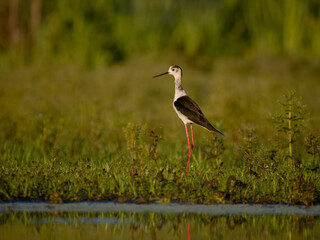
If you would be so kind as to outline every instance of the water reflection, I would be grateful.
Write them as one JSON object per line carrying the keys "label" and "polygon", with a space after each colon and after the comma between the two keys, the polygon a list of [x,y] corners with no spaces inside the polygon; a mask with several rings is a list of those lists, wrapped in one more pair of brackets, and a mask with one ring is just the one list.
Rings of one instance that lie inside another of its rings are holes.
{"label": "water reflection", "polygon": [[157,214],[153,213],[143,214],[115,213],[89,213],[85,214],[75,213],[64,213],[56,212],[51,214],[45,213],[28,213],[0,214],[0,239],[167,239],[165,240],[174,239],[320,239],[320,218],[316,216],[294,215],[262,215],[214,216],[206,214]]}
{"label": "water reflection", "polygon": [[187,228],[188,240],[191,240],[190,232],[189,228],[190,230],[190,226],[189,221],[186,225]]}

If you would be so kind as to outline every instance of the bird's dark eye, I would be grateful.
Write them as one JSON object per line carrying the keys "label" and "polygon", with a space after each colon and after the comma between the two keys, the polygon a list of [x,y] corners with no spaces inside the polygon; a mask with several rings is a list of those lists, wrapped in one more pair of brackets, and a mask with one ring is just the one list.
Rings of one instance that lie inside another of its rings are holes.
{"label": "bird's dark eye", "polygon": [[172,67],[172,71],[175,71],[177,69],[173,68]]}

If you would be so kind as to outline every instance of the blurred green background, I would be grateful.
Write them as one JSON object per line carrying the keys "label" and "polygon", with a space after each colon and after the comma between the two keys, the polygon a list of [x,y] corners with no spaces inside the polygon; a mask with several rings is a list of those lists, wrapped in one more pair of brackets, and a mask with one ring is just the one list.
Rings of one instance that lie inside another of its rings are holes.
{"label": "blurred green background", "polygon": [[276,56],[303,57],[319,57],[320,51],[320,3],[316,0],[284,0],[280,1],[274,0],[259,1],[251,0],[202,0],[198,1],[184,0],[170,1],[143,0],[139,1],[125,0],[118,1],[110,0],[85,1],[61,0],[46,1],[38,0],[21,1],[17,0],[2,0],[0,4],[0,16],[1,35],[0,39],[1,67],[34,62],[76,62],[89,66],[106,65],[127,60],[139,54],[175,53],[192,60],[200,58],[210,62],[214,59],[271,55]]}
{"label": "blurred green background", "polygon": [[[23,142],[31,144],[38,134],[43,134],[43,121],[58,132],[74,137],[85,136],[95,128],[102,145],[115,138],[104,133],[110,131],[121,135],[121,128],[129,122],[139,123],[144,122],[159,129],[160,134],[177,143],[185,143],[184,128],[172,110],[173,84],[169,77],[151,79],[153,75],[166,71],[170,65],[179,64],[184,70],[184,85],[189,95],[197,101],[208,118],[229,135],[233,141],[237,141],[239,129],[250,127],[255,129],[266,139],[267,134],[274,131],[275,127],[272,123],[272,117],[278,110],[283,95],[289,90],[295,89],[310,113],[308,123],[311,129],[317,129],[319,122],[320,97],[318,91],[320,85],[318,79],[320,71],[320,3],[316,0],[268,0],[263,2],[252,0],[224,0],[208,1],[166,0],[162,1],[148,0],[135,1],[127,0],[118,1],[110,0],[83,1],[61,0],[45,1],[39,0],[3,0],[0,4],[0,80],[1,122],[5,138],[32,138]],[[207,136],[201,129],[196,134]],[[69,126],[77,126],[72,131]]]}
{"label": "blurred green background", "polygon": [[[113,171],[119,175],[123,172],[124,182],[131,182],[126,177],[134,158],[140,159],[142,164],[153,164],[155,160],[157,167],[184,169],[187,158],[187,148],[183,124],[177,117],[172,107],[174,89],[172,77],[151,78],[155,75],[166,71],[170,65],[180,65],[184,71],[184,86],[187,92],[199,105],[212,124],[227,135],[223,140],[219,140],[203,129],[195,126],[195,147],[190,166],[198,171],[222,170],[227,166],[236,170],[241,165],[243,172],[252,167],[257,171],[263,171],[273,164],[287,163],[288,157],[287,100],[283,95],[295,89],[295,97],[297,124],[293,126],[293,157],[296,164],[315,169],[320,163],[319,129],[320,123],[320,2],[316,0],[198,0],[161,0],[105,0],[85,1],[63,0],[1,0],[0,5],[0,165],[10,180],[12,172],[27,169],[16,166],[29,166],[40,162],[44,166],[67,163],[67,167],[90,163],[101,169],[118,168]],[[13,196],[29,195],[20,191],[7,188],[1,192],[14,192]],[[154,165],[141,165],[138,172],[145,173],[142,169],[152,169]],[[282,187],[282,172],[276,184]],[[23,187],[20,179],[16,181],[17,186]],[[292,174],[291,185],[297,178]],[[131,147],[132,142],[140,147]],[[42,189],[53,189],[44,185]],[[318,189],[320,181],[315,180]],[[285,195],[289,189],[282,189]],[[261,185],[266,182],[261,178]]]}

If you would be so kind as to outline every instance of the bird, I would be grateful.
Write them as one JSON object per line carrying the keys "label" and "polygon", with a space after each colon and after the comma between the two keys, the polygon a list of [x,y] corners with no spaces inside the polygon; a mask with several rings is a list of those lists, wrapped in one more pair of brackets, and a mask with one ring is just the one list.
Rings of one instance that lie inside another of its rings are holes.
{"label": "bird", "polygon": [[[192,124],[195,123],[199,125],[209,131],[218,133],[224,135],[223,133],[218,130],[209,122],[196,102],[191,99],[187,94],[183,88],[182,83],[182,68],[176,65],[172,65],[174,66],[170,66],[168,71],[164,73],[152,77],[154,78],[169,74],[173,76],[175,81],[175,93],[173,103],[173,107],[178,116],[182,121],[184,123],[188,145],[188,160],[186,168],[186,172],[189,170],[190,173],[190,159],[194,145],[193,131]],[[190,143],[188,131],[188,125],[190,125],[191,141],[191,146]]]}

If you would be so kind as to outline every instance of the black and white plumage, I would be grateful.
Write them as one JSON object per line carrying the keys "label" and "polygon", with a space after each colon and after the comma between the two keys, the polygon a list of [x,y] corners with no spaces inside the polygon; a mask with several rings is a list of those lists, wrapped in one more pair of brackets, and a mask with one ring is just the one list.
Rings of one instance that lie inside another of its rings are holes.
{"label": "black and white plumage", "polygon": [[[192,123],[196,123],[209,131],[213,131],[219,133],[223,135],[222,133],[212,126],[203,113],[197,103],[193,101],[190,97],[188,97],[182,86],[182,70],[179,66],[175,65],[174,66],[170,66],[168,72],[158,75],[153,77],[158,77],[167,74],[173,75],[175,80],[175,94],[173,103],[173,107],[176,112],[178,116],[183,122],[185,126],[186,134],[187,135],[189,155],[188,162],[186,169],[190,171],[190,158],[194,144],[193,137]],[[190,125],[192,141],[192,145],[190,147],[187,125]]]}
{"label": "black and white plumage", "polygon": [[214,131],[219,133],[223,135],[221,132],[214,128],[206,118],[202,112],[200,108],[191,98],[186,95],[186,96],[179,97],[178,99],[173,102],[174,107],[176,111],[183,115],[188,119],[188,123],[195,123],[210,131]]}

